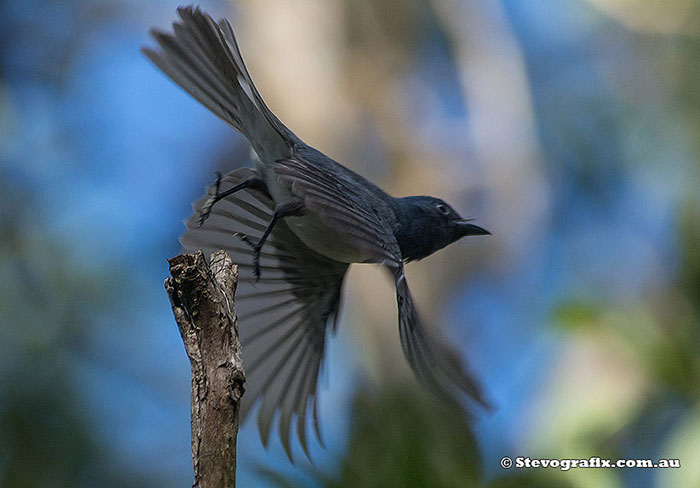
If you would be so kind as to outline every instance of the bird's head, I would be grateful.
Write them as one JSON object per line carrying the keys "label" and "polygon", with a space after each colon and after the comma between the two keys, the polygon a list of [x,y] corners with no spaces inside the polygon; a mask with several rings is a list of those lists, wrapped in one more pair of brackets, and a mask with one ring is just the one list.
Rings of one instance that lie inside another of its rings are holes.
{"label": "bird's head", "polygon": [[396,199],[399,228],[396,235],[404,260],[409,261],[421,259],[466,236],[473,235],[490,235],[488,231],[461,217],[449,204],[438,198],[426,196],[414,196]]}

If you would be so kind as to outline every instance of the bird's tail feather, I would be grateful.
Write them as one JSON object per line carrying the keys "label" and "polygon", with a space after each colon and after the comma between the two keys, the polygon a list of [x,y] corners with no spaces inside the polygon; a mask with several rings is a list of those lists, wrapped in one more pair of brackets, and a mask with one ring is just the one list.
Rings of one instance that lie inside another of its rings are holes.
{"label": "bird's tail feather", "polygon": [[153,30],[152,34],[160,46],[160,51],[143,47],[142,52],[170,78],[219,117],[243,134],[249,141],[259,156],[265,160],[275,160],[289,155],[289,146],[297,139],[268,108],[256,88],[245,66],[231,26],[224,18],[217,23],[208,15],[199,9],[189,6],[178,8],[180,21],[173,23],[173,34]]}

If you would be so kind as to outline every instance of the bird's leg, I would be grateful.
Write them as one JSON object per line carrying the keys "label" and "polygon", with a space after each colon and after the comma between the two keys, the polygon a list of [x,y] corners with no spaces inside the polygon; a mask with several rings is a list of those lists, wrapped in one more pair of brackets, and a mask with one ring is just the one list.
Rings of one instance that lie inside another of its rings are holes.
{"label": "bird's leg", "polygon": [[198,226],[201,227],[210,214],[212,208],[215,203],[240,190],[248,188],[256,190],[271,198],[270,194],[265,181],[257,176],[252,176],[246,179],[229,189],[223,192],[220,192],[220,187],[222,176],[220,172],[217,172],[217,179],[215,189],[215,194],[206,201],[199,213],[199,221]]}
{"label": "bird's leg", "polygon": [[304,214],[306,208],[302,200],[296,199],[285,203],[279,204],[275,207],[273,215],[260,239],[254,244],[247,235],[239,233],[235,234],[253,249],[254,253],[253,263],[256,280],[260,279],[260,266],[259,262],[261,249],[273,229],[275,224],[278,219],[291,216],[299,216]]}

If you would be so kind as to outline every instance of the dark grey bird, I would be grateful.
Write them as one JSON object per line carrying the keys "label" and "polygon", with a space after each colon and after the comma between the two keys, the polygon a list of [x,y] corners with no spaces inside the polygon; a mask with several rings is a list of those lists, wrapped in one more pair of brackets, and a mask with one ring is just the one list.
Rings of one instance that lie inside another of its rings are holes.
{"label": "dark grey bird", "polygon": [[252,147],[254,168],[236,169],[223,178],[195,206],[181,241],[186,250],[227,250],[240,269],[240,283],[237,303],[247,390],[243,398],[244,416],[259,401],[258,427],[266,446],[273,421],[279,414],[279,431],[283,445],[291,459],[290,429],[295,419],[299,440],[307,456],[307,414],[311,412],[316,434],[321,443],[317,417],[317,381],[324,354],[328,326],[334,331],[337,325],[343,280],[350,263],[380,263],[391,273],[396,286],[400,340],[406,357],[419,380],[443,398],[463,404],[468,399],[487,407],[477,384],[465,371],[454,350],[430,334],[417,313],[404,274],[404,263],[423,258],[465,236],[489,233],[463,218],[444,201],[430,196],[392,197],[372,183],[299,140],[265,105],[244,64],[231,25],[225,19],[217,22],[198,8],[180,7],[172,34],[152,31],[160,50],[143,49],[144,54],[178,85],[248,139]]}

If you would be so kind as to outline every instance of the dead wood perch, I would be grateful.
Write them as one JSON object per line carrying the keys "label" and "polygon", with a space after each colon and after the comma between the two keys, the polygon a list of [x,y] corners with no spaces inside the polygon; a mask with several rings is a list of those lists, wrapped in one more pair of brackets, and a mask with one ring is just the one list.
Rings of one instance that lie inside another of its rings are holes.
{"label": "dead wood perch", "polygon": [[238,270],[224,250],[215,252],[207,263],[201,251],[196,253],[179,255],[169,260],[171,277],[166,279],[165,284],[172,308],[192,369],[191,410],[191,438],[195,488],[235,488],[236,444],[239,422],[240,399],[244,391],[245,378],[241,361],[241,351],[234,305],[234,297],[238,276]]}

